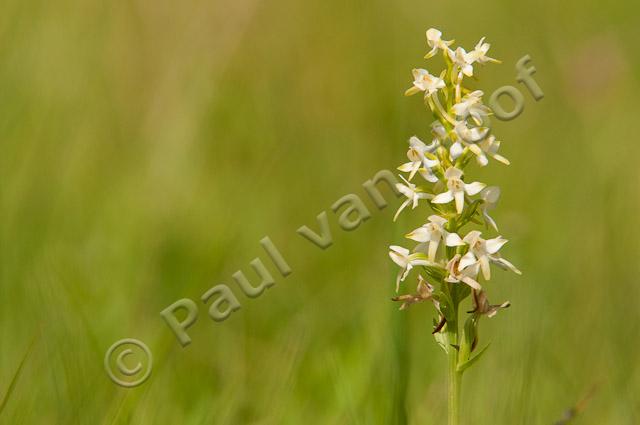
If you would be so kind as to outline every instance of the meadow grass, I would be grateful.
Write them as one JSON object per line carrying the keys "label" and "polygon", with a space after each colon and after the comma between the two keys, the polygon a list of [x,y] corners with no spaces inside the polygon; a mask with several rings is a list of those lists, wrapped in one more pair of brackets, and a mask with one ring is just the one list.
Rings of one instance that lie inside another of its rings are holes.
{"label": "meadow grass", "polygon": [[[416,57],[425,52],[424,30],[434,25],[469,46],[486,34],[503,65],[481,73],[485,91],[515,82],[514,64],[522,55],[531,54],[545,98],[537,104],[520,85],[526,100],[524,113],[513,122],[494,124],[513,166],[476,171],[475,178],[501,186],[503,196],[495,217],[511,240],[504,254],[524,271],[522,278],[499,272],[490,285],[494,299],[510,299],[513,307],[481,325],[480,341],[501,340],[465,379],[463,416],[475,425],[551,424],[597,386],[576,424],[636,424],[640,422],[639,332],[640,170],[634,165],[640,149],[634,136],[639,72],[637,3],[522,2],[490,1],[464,8],[458,3],[355,1],[296,2],[292,0],[176,3],[143,0],[119,2],[7,0],[0,10],[0,423],[15,424],[204,424],[389,424],[406,422],[423,425],[446,422],[446,361],[431,337],[431,312],[418,306],[400,314],[392,301],[395,269],[387,258],[387,246],[398,241],[387,230],[398,200],[351,233],[340,232],[334,220],[335,245],[322,252],[294,232],[337,198],[356,189],[378,170],[400,164],[409,135],[427,135],[425,111],[403,97]],[[242,299],[243,308],[224,323],[214,323],[203,313],[190,332],[194,342],[183,350],[158,315],[179,297],[196,298],[216,283],[232,284],[231,275],[261,252],[258,242],[267,233],[287,255],[294,273],[255,300]],[[130,391],[113,385],[103,370],[102,357],[111,343],[126,336],[144,340],[154,353],[155,367],[150,381]]]}

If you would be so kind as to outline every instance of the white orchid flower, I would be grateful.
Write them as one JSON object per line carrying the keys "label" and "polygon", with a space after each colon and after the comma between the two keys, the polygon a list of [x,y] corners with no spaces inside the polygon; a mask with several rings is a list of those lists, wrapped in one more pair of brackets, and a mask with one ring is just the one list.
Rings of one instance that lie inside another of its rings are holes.
{"label": "white orchid flower", "polygon": [[469,57],[473,62],[477,62],[481,64],[488,63],[486,62],[500,63],[500,61],[496,59],[486,56],[487,53],[490,48],[490,44],[484,42],[485,38],[486,37],[482,37],[475,47],[474,50],[468,53]]}
{"label": "white orchid flower", "polygon": [[459,70],[459,74],[458,79],[460,79],[462,74],[469,76],[473,76],[473,68],[474,56],[470,55],[464,48],[459,47],[454,51],[450,49],[447,51],[450,58],[454,64]]}
{"label": "white orchid flower", "polygon": [[449,45],[451,45],[455,40],[450,40],[448,41],[442,40],[442,32],[434,28],[431,28],[426,31],[427,43],[432,49],[426,54],[425,59],[433,57],[436,53],[438,49],[447,50]]}
{"label": "white orchid flower", "polygon": [[410,147],[407,153],[407,157],[411,161],[398,167],[398,170],[410,173],[408,180],[410,181],[418,171],[429,182],[434,183],[438,181],[437,177],[432,173],[431,168],[436,167],[440,162],[436,159],[430,159],[425,154],[434,152],[439,144],[438,140],[434,140],[430,145],[427,145],[414,135],[409,140]]}
{"label": "white orchid flower", "polygon": [[[484,156],[482,149],[479,145],[487,136],[489,132],[489,128],[485,127],[468,127],[466,121],[458,121],[454,128],[455,142],[450,147],[449,152],[451,160],[454,161],[463,154],[465,146],[479,158]],[[478,160],[478,162],[482,164],[481,160]]]}
{"label": "white orchid flower", "polygon": [[398,274],[396,280],[396,292],[398,291],[400,282],[404,280],[414,266],[429,266],[434,264],[427,260],[425,253],[410,253],[410,251],[403,247],[393,245],[389,247],[389,256],[401,269]]}
{"label": "white orchid flower", "polygon": [[479,290],[483,289],[477,281],[477,276],[479,272],[479,266],[477,263],[462,269],[460,267],[461,258],[460,254],[456,254],[448,263],[446,268],[450,274],[445,279],[446,282],[455,283],[462,282],[474,289]]}
{"label": "white orchid flower", "polygon": [[468,127],[466,121],[458,121],[454,128],[454,132],[456,136],[457,141],[461,142],[466,146],[474,145],[486,138],[489,132],[489,128],[485,127]]}
{"label": "white orchid flower", "polygon": [[477,162],[482,166],[486,166],[488,162],[487,155],[498,161],[506,165],[510,165],[510,161],[503,156],[497,153],[499,149],[501,142],[496,140],[495,136],[491,135],[478,142],[477,144],[480,149],[480,154],[476,153],[477,157]]}
{"label": "white orchid flower", "polygon": [[[430,261],[435,261],[436,252],[441,241],[444,241],[446,246],[460,246],[465,244],[457,233],[451,233],[445,230],[444,225],[449,221],[442,217],[435,215],[431,215],[428,219],[428,223],[414,230],[405,236],[410,239],[411,239],[427,246],[427,256]],[[420,245],[415,249],[419,249]]]}
{"label": "white orchid flower", "polygon": [[497,233],[498,229],[497,224],[493,218],[489,216],[489,211],[493,209],[496,206],[500,196],[500,188],[496,186],[489,186],[482,190],[480,194],[482,201],[480,208],[486,225],[490,225]]}
{"label": "white orchid flower", "polygon": [[444,204],[455,200],[456,210],[458,214],[462,213],[464,206],[464,197],[465,193],[470,196],[474,195],[480,192],[486,185],[480,182],[466,183],[462,180],[463,172],[455,167],[449,167],[445,172],[445,178],[447,181],[447,185],[448,191],[437,195],[433,198],[432,202],[438,204]]}
{"label": "white orchid flower", "polygon": [[518,274],[522,274],[512,263],[500,257],[498,253],[499,249],[508,241],[500,236],[495,238],[486,240],[481,237],[481,232],[477,231],[471,231],[462,239],[469,247],[469,251],[461,258],[459,267],[463,270],[467,267],[473,266],[479,264],[483,276],[485,280],[489,280],[491,276],[490,267],[490,263],[493,263],[504,269],[509,269]]}
{"label": "white orchid flower", "polygon": [[452,110],[454,114],[462,120],[466,120],[470,115],[478,126],[482,125],[484,121],[483,117],[485,117],[491,113],[491,109],[482,103],[483,92],[480,90],[476,90],[462,97],[460,102],[453,105]]}
{"label": "white orchid flower", "polygon": [[420,199],[429,199],[434,198],[432,194],[423,192],[422,189],[411,183],[402,176],[400,174],[400,178],[406,183],[404,184],[400,183],[396,183],[396,187],[401,193],[405,195],[408,199],[403,202],[396,213],[394,217],[393,221],[395,221],[402,210],[408,205],[412,202],[412,209],[416,208]]}
{"label": "white orchid flower", "polygon": [[437,90],[445,87],[446,85],[443,79],[432,75],[425,69],[413,69],[412,73],[414,78],[413,86],[406,91],[404,95],[412,95],[422,91],[425,92],[425,96],[429,96],[438,91]]}

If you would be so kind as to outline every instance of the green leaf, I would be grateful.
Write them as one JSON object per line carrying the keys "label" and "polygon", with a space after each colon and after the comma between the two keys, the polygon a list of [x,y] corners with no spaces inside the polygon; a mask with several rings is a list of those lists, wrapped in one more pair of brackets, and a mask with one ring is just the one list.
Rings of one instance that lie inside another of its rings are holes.
{"label": "green leaf", "polygon": [[439,267],[423,266],[425,273],[435,281],[440,282],[444,279],[445,275],[445,270]]}
{"label": "green leaf", "polygon": [[490,345],[490,343],[485,346],[485,347],[478,351],[476,355],[470,359],[458,365],[457,370],[460,373],[464,372],[467,369],[473,365],[484,353]]}
{"label": "green leaf", "polygon": [[470,358],[477,336],[478,317],[474,314],[467,318],[464,326],[462,335],[461,340],[461,349],[460,351],[459,362],[462,363],[466,362]]}
{"label": "green leaf", "polygon": [[457,305],[470,295],[472,289],[466,284],[455,283],[451,285],[451,297],[453,304]]}

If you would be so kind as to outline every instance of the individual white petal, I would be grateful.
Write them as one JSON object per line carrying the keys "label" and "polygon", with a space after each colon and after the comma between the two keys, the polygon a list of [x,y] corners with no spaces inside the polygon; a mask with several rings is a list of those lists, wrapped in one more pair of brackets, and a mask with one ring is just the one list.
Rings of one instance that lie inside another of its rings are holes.
{"label": "individual white petal", "polygon": [[393,221],[396,221],[397,219],[397,218],[403,209],[410,203],[410,199],[406,199],[401,205],[394,216]]}
{"label": "individual white petal", "polygon": [[423,152],[427,147],[428,146],[417,137],[413,136],[409,138],[409,143],[411,147],[416,149],[420,152]]}
{"label": "individual white petal", "polygon": [[494,154],[496,155],[493,155],[493,158],[502,163],[506,165],[510,165],[510,161],[506,158],[498,154]]}
{"label": "individual white petal", "polygon": [[[397,167],[398,170],[405,172],[413,172],[415,168],[416,170],[420,167],[421,163],[419,162],[407,162]],[[408,179],[411,180],[411,177]]]}
{"label": "individual white petal", "polygon": [[394,245],[390,245],[392,246],[389,246],[390,251],[394,252],[406,257],[407,256],[410,254],[410,250],[401,246]]}
{"label": "individual white petal", "polygon": [[458,264],[458,269],[461,271],[474,264],[478,261],[477,260],[475,256],[472,252],[469,251],[461,258]]}
{"label": "individual white petal", "polygon": [[452,201],[454,199],[452,191],[449,191],[442,193],[435,196],[431,202],[433,203],[440,204],[448,203]]}
{"label": "individual white petal", "polygon": [[412,268],[412,264],[410,263],[408,263],[401,277],[400,276],[400,281],[404,281],[408,275]]}
{"label": "individual white petal", "polygon": [[460,246],[465,244],[457,233],[452,233],[446,232],[444,237],[446,245],[451,247],[454,246]]}
{"label": "individual white petal", "polygon": [[481,232],[476,230],[472,231],[470,231],[463,239],[463,240],[466,244],[471,245],[481,236]]}
{"label": "individual white petal", "polygon": [[447,180],[454,179],[459,179],[463,176],[463,172],[459,169],[454,167],[449,167],[445,172],[445,177]]}
{"label": "individual white petal", "polygon": [[489,186],[484,188],[481,194],[481,198],[486,202],[492,204],[496,204],[499,199],[501,192],[499,187],[495,186]]}
{"label": "individual white petal", "polygon": [[427,181],[431,183],[436,183],[438,180],[437,176],[427,168],[420,168],[419,171],[420,175]]}
{"label": "individual white petal", "polygon": [[488,165],[488,159],[485,154],[481,154],[475,157],[478,164],[482,167]]}
{"label": "individual white petal", "polygon": [[399,177],[406,183],[409,188],[415,187],[403,176],[401,174]]}
{"label": "individual white petal", "polygon": [[394,262],[394,263],[403,268],[408,264],[408,259],[409,251],[403,247],[397,246],[390,246],[389,256]]}
{"label": "individual white petal", "polygon": [[420,252],[418,252],[413,254],[409,255],[409,264],[413,265],[414,266],[432,266],[435,264],[427,259],[429,258],[425,258],[424,254]]}
{"label": "individual white petal", "polygon": [[[467,144],[468,148],[477,156],[483,156],[484,154],[482,150],[478,145],[476,142],[472,142],[474,143]],[[484,136],[482,136],[482,132],[486,128],[475,127],[477,128],[472,129],[470,135],[471,133],[471,139],[475,141],[479,137],[480,139]]]}
{"label": "individual white petal", "polygon": [[471,196],[476,194],[480,192],[485,186],[486,188],[486,184],[479,182],[472,182],[474,183],[464,184],[464,188],[466,193]]}
{"label": "individual white petal", "polygon": [[414,85],[405,91],[405,96],[409,96],[414,95],[422,91],[422,90]]}
{"label": "individual white petal", "polygon": [[431,131],[434,136],[438,139],[440,140],[444,140],[447,136],[447,132],[445,128],[440,121],[434,121],[431,125]]}
{"label": "individual white petal", "polygon": [[426,169],[427,168],[432,168],[438,165],[439,165],[439,161],[436,159],[431,159],[425,156],[424,158],[423,156],[422,162]]}
{"label": "individual white petal", "polygon": [[414,177],[416,173],[420,168],[420,162],[414,162],[413,165],[412,169],[410,170],[409,179],[410,180]]}
{"label": "individual white petal", "polygon": [[455,191],[454,194],[456,209],[457,213],[460,214],[462,213],[464,206],[464,191],[460,190],[459,191]]}
{"label": "individual white petal", "polygon": [[483,211],[483,216],[485,220],[485,223],[488,223],[496,232],[499,231],[498,228],[497,224],[493,218],[487,213],[486,208]]}
{"label": "individual white petal", "polygon": [[514,272],[519,275],[522,274],[520,270],[515,267],[512,263],[505,259],[500,257],[496,258],[492,258],[495,264],[499,266],[504,269],[508,269]]}
{"label": "individual white petal", "polygon": [[405,163],[397,167],[397,169],[404,172],[410,172],[414,164],[414,162],[407,162],[409,163]]}
{"label": "individual white petal", "polygon": [[426,32],[427,41],[430,46],[436,46],[438,42],[442,41],[441,40],[442,32],[434,28],[429,28]]}
{"label": "individual white petal", "polygon": [[498,237],[491,239],[486,240],[486,249],[489,254],[494,254],[499,251],[499,250],[502,246],[508,242],[509,241],[499,236]]}
{"label": "individual white petal", "polygon": [[467,102],[461,102],[454,105],[453,104],[452,110],[456,116],[461,117],[465,117],[468,110],[469,106]]}
{"label": "individual white petal", "polygon": [[402,269],[398,271],[396,279],[396,294],[399,290],[399,286],[403,276],[405,272],[405,269]]}
{"label": "individual white petal", "polygon": [[414,191],[401,183],[396,183],[396,189],[401,193],[405,195],[406,197],[411,198],[413,197]]}
{"label": "individual white petal", "polygon": [[425,227],[421,227],[414,230],[406,235],[407,238],[418,242],[426,242],[430,240],[431,240],[431,232]]}
{"label": "individual white petal", "polygon": [[434,261],[437,251],[439,245],[439,241],[435,241],[431,240],[429,243],[428,253],[428,257],[430,261]]}
{"label": "individual white petal", "polygon": [[486,280],[490,280],[491,276],[489,258],[485,255],[483,255],[478,258],[484,279]]}
{"label": "individual white petal", "polygon": [[434,47],[423,57],[426,59],[428,59],[432,57],[437,53],[438,47]]}
{"label": "individual white petal", "polygon": [[436,224],[441,227],[445,225],[448,221],[446,218],[436,215],[430,215],[428,218],[428,220],[432,223]]}
{"label": "individual white petal", "polygon": [[465,268],[462,272],[463,275],[471,277],[476,278],[479,272],[480,268],[479,262],[476,261],[475,263]]}
{"label": "individual white petal", "polygon": [[404,268],[406,266],[406,262],[404,258],[398,254],[393,252],[389,252],[389,255],[393,262],[399,266]]}
{"label": "individual white petal", "polygon": [[463,152],[463,148],[461,143],[457,141],[451,145],[450,150],[450,154],[452,161],[454,161],[459,157],[461,156]]}
{"label": "individual white petal", "polygon": [[463,282],[474,289],[478,290],[482,290],[482,288],[480,284],[475,280],[468,276],[464,276],[461,280]]}

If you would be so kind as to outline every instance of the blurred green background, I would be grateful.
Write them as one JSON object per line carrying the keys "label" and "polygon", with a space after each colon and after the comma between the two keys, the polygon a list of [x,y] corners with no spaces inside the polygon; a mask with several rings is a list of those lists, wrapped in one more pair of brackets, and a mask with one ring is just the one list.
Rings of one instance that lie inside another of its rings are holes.
{"label": "blurred green background", "polygon": [[[475,179],[502,186],[502,200],[494,215],[510,242],[503,253],[525,272],[522,277],[498,272],[489,289],[492,301],[512,300],[512,308],[482,323],[482,342],[494,341],[486,357],[464,377],[463,418],[467,424],[551,424],[594,387],[596,392],[575,424],[640,424],[639,187],[637,124],[640,57],[637,2],[535,2],[488,1],[467,6],[453,2],[316,1],[79,1],[7,0],[0,9],[0,423],[15,424],[208,424],[395,424],[421,424],[443,424],[446,412],[446,358],[430,336],[432,312],[425,304],[400,313],[392,302],[394,268],[386,253],[421,217],[393,225],[390,220],[399,201],[378,212],[360,186],[379,169],[391,169],[404,161],[407,138],[415,134],[426,139],[431,119],[417,97],[403,98],[414,66],[432,67],[421,59],[427,50],[424,30],[434,26],[469,49],[484,35],[503,64],[483,67],[477,87],[488,93],[505,84],[518,86],[526,98],[524,113],[514,121],[493,123],[511,167],[496,164],[473,171]],[[151,379],[136,389],[123,389],[109,381],[103,367],[103,355],[112,342],[130,336],[148,343],[156,361]],[[255,300],[242,296],[230,277],[240,268],[255,280],[247,263],[263,253],[258,241],[268,234],[290,263],[294,273]],[[162,309],[183,296],[199,301],[200,319],[189,331],[194,343],[183,350],[158,315]],[[243,307],[222,324],[209,319],[199,297],[217,282],[231,285]],[[347,192],[363,197],[373,217],[352,233],[341,231],[328,207]],[[336,243],[324,252],[295,234],[303,223],[317,229],[315,216],[327,209]],[[515,61],[529,53],[545,98],[537,103],[515,78]]]}

